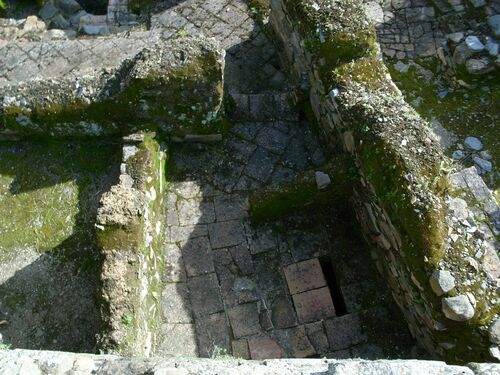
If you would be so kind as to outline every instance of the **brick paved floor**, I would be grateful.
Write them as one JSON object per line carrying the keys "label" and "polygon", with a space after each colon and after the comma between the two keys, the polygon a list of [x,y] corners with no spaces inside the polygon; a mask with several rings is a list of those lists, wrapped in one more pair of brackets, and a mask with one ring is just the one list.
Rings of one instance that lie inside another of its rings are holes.
{"label": "brick paved floor", "polygon": [[[164,34],[202,32],[219,40],[226,49],[226,89],[234,102],[232,128],[221,144],[213,145],[173,144],[171,150],[170,188],[168,194],[168,237],[165,280],[166,284],[163,294],[164,328],[156,355],[197,355],[205,357],[226,353],[243,358],[262,359],[266,358],[327,356],[338,358],[356,356],[374,358],[395,355],[391,339],[410,348],[412,344],[405,327],[384,329],[382,341],[390,344],[383,346],[374,337],[381,318],[396,321],[388,310],[386,289],[376,284],[376,271],[364,265],[370,253],[350,245],[352,253],[339,251],[335,259],[342,271],[338,275],[340,290],[345,295],[346,315],[338,317],[331,291],[319,260],[328,259],[336,249],[332,245],[331,230],[321,223],[305,226],[300,223],[305,220],[315,222],[317,218],[296,218],[290,223],[274,223],[270,225],[254,225],[248,218],[248,197],[251,192],[266,186],[287,182],[305,170],[318,168],[329,159],[316,135],[290,106],[290,95],[273,46],[251,17],[244,0],[189,0],[183,2],[173,1],[165,10],[153,17],[152,26]],[[350,267],[361,260],[357,270]]]}

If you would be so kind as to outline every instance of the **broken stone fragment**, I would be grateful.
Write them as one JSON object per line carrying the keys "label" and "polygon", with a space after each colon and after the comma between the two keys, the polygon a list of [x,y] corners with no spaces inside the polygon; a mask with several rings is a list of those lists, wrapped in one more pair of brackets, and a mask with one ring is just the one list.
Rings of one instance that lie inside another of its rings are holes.
{"label": "broken stone fragment", "polygon": [[431,287],[437,296],[440,296],[452,290],[455,286],[455,280],[449,271],[438,270],[434,272],[430,278],[429,282],[430,282]]}
{"label": "broken stone fragment", "polygon": [[481,141],[478,138],[469,136],[465,138],[464,144],[466,148],[476,151],[480,151],[483,147],[483,145]]}
{"label": "broken stone fragment", "polygon": [[115,225],[126,226],[136,222],[138,217],[142,216],[144,209],[144,195],[138,190],[121,184],[110,187],[112,188],[102,196],[97,214],[97,223],[101,225]]}
{"label": "broken stone fragment", "polygon": [[324,189],[331,184],[331,180],[328,174],[325,173],[320,171],[316,171],[315,174],[315,178],[318,189],[320,190]]}
{"label": "broken stone fragment", "polygon": [[466,295],[458,295],[460,296],[453,297],[443,298],[442,303],[442,310],[444,314],[448,319],[461,322],[469,320],[474,317],[475,312],[474,308]]}
{"label": "broken stone fragment", "polygon": [[500,345],[500,318],[497,318],[490,326],[488,330],[489,337],[491,342],[495,344]]}
{"label": "broken stone fragment", "polygon": [[486,74],[492,72],[495,68],[494,64],[493,63],[489,58],[485,57],[479,57],[481,58],[474,59],[470,59],[466,61],[466,68],[469,73],[475,75],[481,75]]}
{"label": "broken stone fragment", "polygon": [[500,348],[497,346],[493,346],[489,348],[489,352],[492,357],[499,361],[500,361]]}
{"label": "broken stone fragment", "polygon": [[476,166],[480,168],[481,171],[487,172],[491,172],[493,168],[493,164],[491,162],[478,157],[474,157],[473,160]]}

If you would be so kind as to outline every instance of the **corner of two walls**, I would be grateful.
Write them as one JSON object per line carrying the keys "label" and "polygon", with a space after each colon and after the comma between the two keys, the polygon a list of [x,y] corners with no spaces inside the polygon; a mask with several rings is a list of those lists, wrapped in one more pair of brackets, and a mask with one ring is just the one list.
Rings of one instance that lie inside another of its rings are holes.
{"label": "corner of two walls", "polygon": [[[333,148],[340,148],[351,157],[358,169],[359,181],[353,184],[352,204],[365,238],[371,246],[372,257],[377,267],[388,283],[395,301],[402,311],[412,334],[431,355],[456,363],[492,360],[490,352],[494,339],[488,337],[488,326],[492,327],[498,305],[488,306],[494,298],[487,299],[486,294],[496,291],[495,287],[479,296],[464,282],[443,295],[437,295],[429,283],[430,276],[445,265],[452,266],[456,276],[464,273],[450,255],[459,251],[449,240],[450,227],[447,194],[451,189],[449,176],[445,172],[447,160],[442,154],[425,121],[406,103],[391,79],[380,55],[375,33],[362,10],[359,2],[352,0],[331,1],[327,0],[271,0],[270,23],[281,47],[282,59],[296,85],[306,92],[324,136]],[[445,296],[474,299],[474,316],[464,320],[449,319],[442,313]],[[491,276],[481,272],[477,279],[484,280]],[[463,241],[463,246],[472,248],[471,242]]]}

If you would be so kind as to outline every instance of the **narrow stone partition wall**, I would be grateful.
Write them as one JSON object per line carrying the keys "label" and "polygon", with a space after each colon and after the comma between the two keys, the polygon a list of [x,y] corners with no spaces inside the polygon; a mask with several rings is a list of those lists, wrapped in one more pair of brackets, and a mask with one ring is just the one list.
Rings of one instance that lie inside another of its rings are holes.
{"label": "narrow stone partition wall", "polygon": [[98,211],[96,228],[99,248],[103,258],[100,294],[100,310],[102,325],[98,340],[98,347],[101,351],[121,354],[149,356],[151,349],[155,342],[155,331],[160,315],[161,292],[164,249],[165,220],[166,216],[164,199],[165,187],[165,178],[164,171],[167,152],[154,140],[154,134],[135,134],[124,138],[121,172],[118,183],[102,196]]}
{"label": "narrow stone partition wall", "polygon": [[483,202],[473,199],[456,199],[461,193],[467,198],[470,186],[465,183],[457,188],[449,178],[450,163],[442,154],[427,124],[405,101],[392,81],[382,60],[374,29],[363,11],[362,0],[271,0],[270,22],[281,46],[283,60],[297,86],[302,89],[326,138],[332,147],[349,154],[356,167],[352,203],[366,239],[372,246],[372,258],[391,288],[394,299],[403,312],[413,336],[433,355],[455,363],[499,360],[498,346],[500,334],[498,289],[499,263],[495,248],[495,223],[493,219],[499,210],[490,200]]}

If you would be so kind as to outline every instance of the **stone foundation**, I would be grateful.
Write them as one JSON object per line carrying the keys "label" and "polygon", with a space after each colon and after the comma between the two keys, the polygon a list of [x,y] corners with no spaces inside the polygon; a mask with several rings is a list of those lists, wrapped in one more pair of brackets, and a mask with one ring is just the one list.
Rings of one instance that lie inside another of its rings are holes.
{"label": "stone foundation", "polygon": [[[483,251],[495,247],[495,240],[488,226],[474,236],[465,235],[449,204],[448,192],[454,189],[445,172],[447,163],[426,123],[404,101],[399,91],[392,82],[382,61],[373,26],[368,21],[357,1],[300,1],[272,0],[270,21],[282,46],[283,59],[298,87],[302,89],[326,138],[333,148],[342,150],[350,155],[357,168],[358,182],[354,184],[352,202],[367,241],[373,245],[372,258],[391,287],[394,299],[403,312],[413,336],[433,355],[455,362],[474,360],[490,360],[495,357],[495,341],[488,336],[487,329],[494,321],[499,308],[496,292],[498,285],[498,258],[495,251]],[[429,280],[434,271],[452,269],[457,283],[440,298],[431,288]],[[477,258],[474,274],[465,273],[461,259],[472,256]],[[465,204],[467,225],[476,226],[479,215],[470,215]],[[472,212],[477,204],[470,202]],[[454,313],[449,312],[450,304]]]}
{"label": "stone foundation", "polygon": [[132,355],[149,355],[156,340],[156,330],[160,317],[162,274],[163,270],[165,221],[165,179],[164,172],[166,157],[165,151],[154,139],[152,134],[135,134],[124,139],[121,173],[118,184],[111,187],[110,191],[103,195],[98,213],[96,228],[99,248],[103,259],[101,276],[100,309],[103,326],[98,339],[98,346],[102,351]]}

